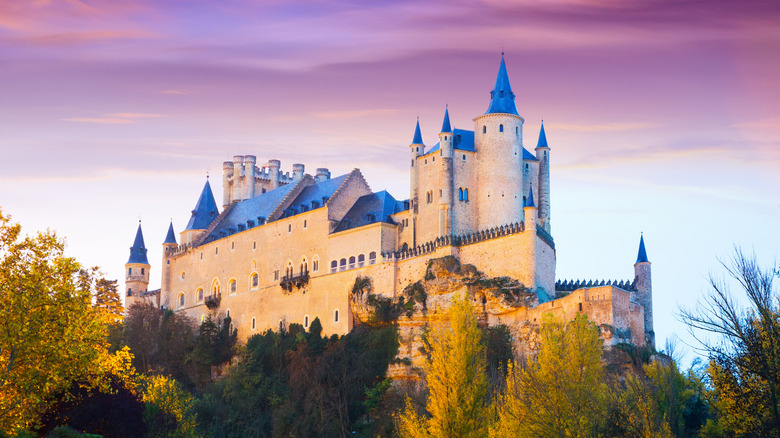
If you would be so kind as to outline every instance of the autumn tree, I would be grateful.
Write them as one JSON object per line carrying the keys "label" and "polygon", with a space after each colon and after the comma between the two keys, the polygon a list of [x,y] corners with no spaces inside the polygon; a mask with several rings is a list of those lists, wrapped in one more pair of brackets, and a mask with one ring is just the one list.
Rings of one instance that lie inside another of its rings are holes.
{"label": "autumn tree", "polygon": [[487,404],[488,384],[486,374],[486,357],[485,348],[482,342],[482,332],[477,324],[477,318],[468,300],[461,296],[453,300],[452,305],[447,314],[448,323],[432,328],[427,334],[426,347],[430,355],[424,366],[429,395],[423,414],[417,412],[408,398],[404,410],[398,414],[396,420],[400,435],[404,437],[414,437],[461,438],[486,436],[489,417],[489,412]]}
{"label": "autumn tree", "polygon": [[87,378],[93,384],[114,371],[122,372],[124,359],[109,355],[105,343],[106,321],[93,307],[93,272],[83,270],[74,259],[64,255],[64,243],[51,231],[22,238],[20,225],[14,223],[0,212],[0,322],[0,429],[11,430],[30,427],[37,421],[38,415],[53,395],[69,387],[74,380]]}
{"label": "autumn tree", "polygon": [[728,282],[711,276],[709,292],[695,310],[681,310],[681,319],[687,323],[709,357],[708,374],[714,389],[714,401],[718,414],[717,425],[710,425],[710,430],[722,430],[727,436],[744,437],[751,436],[780,437],[780,305],[778,293],[773,286],[773,278],[779,274],[775,269],[764,269],[759,266],[754,256],[748,256],[737,248],[733,257],[727,262],[720,262],[734,284],[738,285],[746,299],[747,308],[741,306],[742,298],[736,298],[731,292]]}
{"label": "autumn tree", "polygon": [[539,349],[535,357],[530,359],[525,368],[511,366],[507,377],[505,394],[496,400],[497,423],[491,428],[491,437],[538,437],[580,437],[597,436],[605,413],[606,386],[604,382],[604,369],[601,361],[602,343],[598,335],[598,328],[582,314],[568,322],[558,322],[549,317],[544,320],[539,331]]}

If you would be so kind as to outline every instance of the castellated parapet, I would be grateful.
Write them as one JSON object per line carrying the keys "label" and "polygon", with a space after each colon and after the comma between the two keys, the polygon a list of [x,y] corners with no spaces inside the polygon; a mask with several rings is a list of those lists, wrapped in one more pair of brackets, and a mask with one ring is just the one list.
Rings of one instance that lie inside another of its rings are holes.
{"label": "castellated parapet", "polygon": [[[436,145],[425,146],[418,122],[410,147],[410,198],[400,201],[385,191],[373,191],[358,168],[333,178],[327,168],[316,168],[314,176],[305,173],[304,164],[293,164],[291,172],[282,172],[282,163],[274,158],[259,167],[255,155],[238,155],[223,163],[223,209],[219,210],[207,180],[186,228],[176,237],[171,225],[164,244],[160,304],[201,321],[206,315],[230,316],[242,339],[295,322],[307,328],[318,317],[326,334],[347,334],[361,319],[350,292],[357,278],[369,278],[373,286],[372,293],[394,299],[402,295],[406,287],[425,278],[431,261],[445,258],[469,266],[488,277],[503,278],[532,298],[521,305],[487,312],[486,323],[514,325],[518,334],[547,312],[567,319],[582,311],[598,323],[612,328],[614,341],[641,344],[652,336],[652,298],[649,263],[641,254],[635,267],[636,290],[616,284],[600,286],[559,284],[561,290],[555,289],[556,248],[550,223],[549,148],[543,127],[535,156],[523,147],[523,118],[518,113],[503,59],[486,114],[474,118],[474,131],[451,126],[447,108]],[[136,270],[127,277],[127,285],[140,285]],[[435,301],[446,307],[445,297]]]}

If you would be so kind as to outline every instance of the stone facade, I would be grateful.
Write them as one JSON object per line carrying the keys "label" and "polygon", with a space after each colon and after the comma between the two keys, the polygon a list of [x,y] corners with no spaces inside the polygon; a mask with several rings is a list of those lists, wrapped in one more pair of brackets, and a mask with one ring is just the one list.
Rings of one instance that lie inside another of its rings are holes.
{"label": "stone facade", "polygon": [[[372,279],[373,293],[395,299],[405,287],[423,278],[431,260],[451,257],[489,277],[509,277],[535,298],[527,303],[490,312],[484,317],[488,324],[505,323],[516,327],[539,320],[547,312],[567,319],[582,311],[611,331],[604,341],[644,344],[644,331],[652,329],[652,300],[649,261],[637,262],[635,283],[641,286],[634,292],[611,286],[561,291],[555,285],[556,254],[550,224],[549,149],[543,127],[534,155],[523,147],[523,118],[517,114],[503,59],[488,112],[474,119],[474,131],[451,128],[447,109],[437,145],[425,147],[418,125],[411,147],[409,200],[399,202],[385,192],[373,192],[358,169],[332,179],[329,170],[320,167],[314,176],[305,173],[303,164],[294,164],[291,172],[282,172],[280,160],[270,160],[259,168],[255,155],[236,156],[223,164],[223,209],[219,213],[209,183],[205,185],[187,228],[176,238],[171,227],[164,244],[161,290],[153,295],[161,305],[201,320],[210,314],[230,317],[241,339],[294,322],[307,326],[318,317],[326,334],[347,334],[358,319],[350,293],[358,276]],[[149,265],[139,266],[132,249],[127,268],[128,303],[147,289]],[[430,316],[446,306],[446,299],[438,299]],[[419,320],[401,322],[413,327]]]}

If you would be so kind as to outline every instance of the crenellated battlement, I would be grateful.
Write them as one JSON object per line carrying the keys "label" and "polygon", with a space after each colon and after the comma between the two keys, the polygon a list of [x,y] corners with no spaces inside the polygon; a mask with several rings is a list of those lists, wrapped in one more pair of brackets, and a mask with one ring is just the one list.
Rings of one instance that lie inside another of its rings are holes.
{"label": "crenellated battlement", "polygon": [[555,284],[555,292],[570,292],[582,288],[606,286],[613,286],[629,292],[637,291],[636,281],[626,280],[616,281],[618,280],[602,280],[562,280],[564,281],[558,280]]}

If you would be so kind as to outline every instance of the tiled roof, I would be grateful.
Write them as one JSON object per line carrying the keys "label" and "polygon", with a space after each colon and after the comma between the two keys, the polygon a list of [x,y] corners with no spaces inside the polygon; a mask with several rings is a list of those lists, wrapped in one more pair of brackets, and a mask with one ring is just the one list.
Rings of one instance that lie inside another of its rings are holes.
{"label": "tiled roof", "polygon": [[334,231],[335,232],[343,231],[373,223],[379,222],[394,223],[390,217],[390,215],[403,210],[398,209],[404,207],[403,202],[398,203],[386,190],[362,196],[358,199],[339,223]]}
{"label": "tiled roof", "polygon": [[130,255],[127,263],[135,263],[148,264],[147,254],[147,250],[145,247],[142,231],[141,224],[139,223],[135,239],[133,245],[130,249]]}
{"label": "tiled roof", "polygon": [[207,229],[211,223],[219,214],[215,200],[208,179],[197,202],[194,210],[192,210],[192,215],[185,230],[200,230]]}

